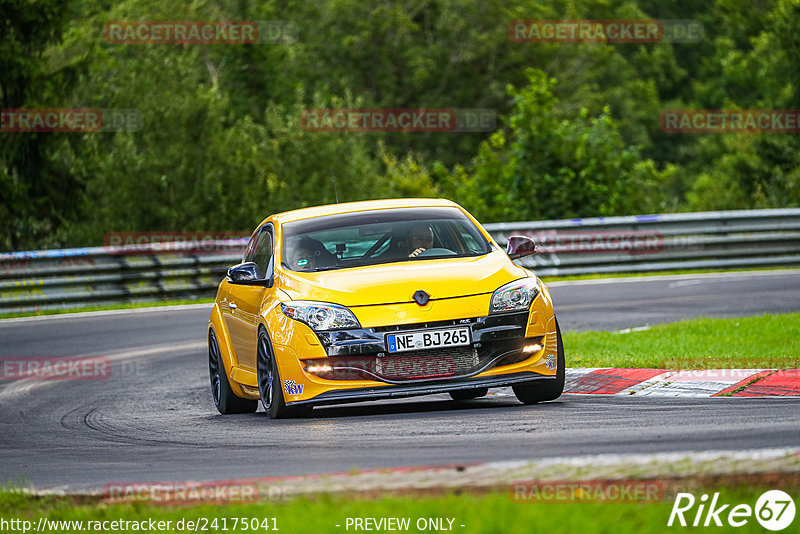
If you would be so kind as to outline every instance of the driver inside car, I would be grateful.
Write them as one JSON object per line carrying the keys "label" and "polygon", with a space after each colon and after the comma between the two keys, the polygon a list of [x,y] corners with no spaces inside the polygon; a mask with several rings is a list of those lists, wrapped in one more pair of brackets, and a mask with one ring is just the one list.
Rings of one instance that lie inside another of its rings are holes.
{"label": "driver inside car", "polygon": [[408,257],[413,258],[425,251],[433,247],[434,238],[433,231],[430,225],[423,223],[411,226],[408,236],[408,248],[409,252]]}

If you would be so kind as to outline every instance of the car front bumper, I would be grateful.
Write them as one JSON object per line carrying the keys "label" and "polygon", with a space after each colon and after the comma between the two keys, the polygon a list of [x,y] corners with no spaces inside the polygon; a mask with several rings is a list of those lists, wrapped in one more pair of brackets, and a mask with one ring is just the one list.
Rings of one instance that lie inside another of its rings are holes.
{"label": "car front bumper", "polygon": [[450,379],[446,381],[374,387],[367,387],[339,390],[329,390],[311,399],[287,402],[287,406],[311,404],[316,405],[328,405],[362,401],[401,398],[415,396],[446,393],[454,391],[486,387],[505,387],[537,381],[557,380],[556,375],[546,376],[530,372],[523,372],[505,375],[486,377],[476,377],[464,379]]}
{"label": "car front bumper", "polygon": [[[557,349],[554,318],[551,307],[535,306],[532,310],[516,313],[374,328],[364,328],[316,333],[323,357],[301,357],[289,347],[276,347],[283,380],[285,404],[331,404],[432,394],[483,387],[502,387],[529,382],[556,378],[555,366]],[[393,363],[404,359],[436,361],[441,357],[450,358],[450,349],[419,350],[390,354],[386,351],[386,334],[439,329],[469,326],[471,333],[471,344],[455,348],[455,371],[446,376],[430,376],[409,378],[380,376],[376,371],[384,363]],[[343,361],[361,362],[356,366],[355,375],[328,374],[315,371],[314,366],[328,366],[338,369],[337,362]]]}

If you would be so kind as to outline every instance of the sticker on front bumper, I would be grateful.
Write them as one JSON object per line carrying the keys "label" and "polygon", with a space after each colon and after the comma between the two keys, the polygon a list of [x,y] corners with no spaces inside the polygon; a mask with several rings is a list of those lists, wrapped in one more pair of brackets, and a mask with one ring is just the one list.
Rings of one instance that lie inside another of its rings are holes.
{"label": "sticker on front bumper", "polygon": [[293,380],[284,380],[284,388],[286,393],[292,395],[301,395],[304,388],[304,384],[298,384]]}
{"label": "sticker on front bumper", "polygon": [[546,358],[546,367],[550,370],[552,370],[556,368],[556,359],[555,355],[548,355]]}

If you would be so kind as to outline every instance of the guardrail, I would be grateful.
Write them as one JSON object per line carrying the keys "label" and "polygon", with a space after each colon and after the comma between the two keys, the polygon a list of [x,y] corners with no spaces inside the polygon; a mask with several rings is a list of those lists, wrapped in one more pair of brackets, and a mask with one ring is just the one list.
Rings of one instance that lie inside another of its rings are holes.
{"label": "guardrail", "polygon": [[681,269],[726,269],[800,264],[800,208],[730,211],[592,218],[491,224],[483,225],[503,247],[511,233],[534,236],[540,244],[539,253],[519,260],[519,264],[535,270],[542,277],[600,273],[605,274],[647,272]]}
{"label": "guardrail", "polygon": [[[800,209],[786,209],[733,211],[631,216],[488,224],[484,226],[503,247],[511,234],[529,235],[537,239],[540,252],[517,261],[543,277],[597,273],[651,272],[678,269],[719,269],[800,265]],[[240,261],[246,239],[224,241],[210,253],[202,247],[177,251],[155,244],[143,247],[103,247],[0,253],[0,314],[133,302],[154,302],[169,299],[195,299],[212,297],[228,266]]]}

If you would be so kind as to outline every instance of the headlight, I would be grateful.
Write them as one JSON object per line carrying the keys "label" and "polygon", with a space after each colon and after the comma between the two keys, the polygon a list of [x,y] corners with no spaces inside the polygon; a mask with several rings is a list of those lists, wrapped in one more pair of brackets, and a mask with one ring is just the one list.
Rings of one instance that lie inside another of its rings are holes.
{"label": "headlight", "polygon": [[360,328],[360,325],[351,311],[343,306],[328,303],[308,301],[293,301],[286,303],[281,303],[281,309],[284,314],[291,318],[302,322],[306,324],[316,331],[349,328]]}
{"label": "headlight", "polygon": [[537,278],[535,276],[514,281],[507,284],[496,290],[492,296],[490,307],[490,313],[497,313],[526,310],[537,296],[540,290]]}

